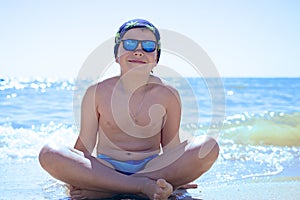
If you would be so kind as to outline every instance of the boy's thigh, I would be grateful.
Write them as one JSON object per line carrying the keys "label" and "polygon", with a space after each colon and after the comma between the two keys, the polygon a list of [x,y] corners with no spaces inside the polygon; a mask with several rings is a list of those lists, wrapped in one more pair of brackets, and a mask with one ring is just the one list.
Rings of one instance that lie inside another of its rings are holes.
{"label": "boy's thigh", "polygon": [[183,156],[186,152],[187,142],[182,142],[184,143],[181,143],[177,146],[173,148],[166,151],[150,161],[146,165],[144,170],[140,171],[140,173],[146,173],[151,172],[162,169],[168,166],[169,166]]}

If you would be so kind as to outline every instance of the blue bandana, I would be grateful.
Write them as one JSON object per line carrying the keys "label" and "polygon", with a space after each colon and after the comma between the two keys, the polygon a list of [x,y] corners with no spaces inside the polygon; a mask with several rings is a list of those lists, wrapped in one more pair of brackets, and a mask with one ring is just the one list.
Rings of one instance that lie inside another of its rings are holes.
{"label": "blue bandana", "polygon": [[160,35],[158,29],[152,24],[148,21],[143,19],[134,19],[127,22],[126,22],[121,26],[116,34],[115,39],[115,43],[114,50],[115,58],[117,57],[118,51],[119,46],[123,37],[127,31],[133,28],[146,28],[153,32],[154,36],[155,35],[157,42],[157,61],[158,63],[161,51]]}

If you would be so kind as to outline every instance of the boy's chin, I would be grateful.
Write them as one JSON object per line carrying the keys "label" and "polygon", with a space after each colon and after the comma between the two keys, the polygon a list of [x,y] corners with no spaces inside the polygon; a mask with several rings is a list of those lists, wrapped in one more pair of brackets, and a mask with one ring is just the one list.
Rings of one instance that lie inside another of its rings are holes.
{"label": "boy's chin", "polygon": [[141,64],[136,63],[128,65],[128,67],[129,71],[136,72],[141,72],[150,73],[154,66],[151,62],[151,64],[145,63],[147,64]]}

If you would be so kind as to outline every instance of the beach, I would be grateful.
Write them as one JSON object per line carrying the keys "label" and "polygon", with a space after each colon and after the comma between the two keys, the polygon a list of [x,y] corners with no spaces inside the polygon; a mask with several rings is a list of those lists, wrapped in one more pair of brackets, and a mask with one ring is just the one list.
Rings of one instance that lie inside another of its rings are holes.
{"label": "beach", "polygon": [[300,193],[299,189],[300,187],[300,181],[273,181],[265,181],[242,183],[232,183],[229,185],[222,186],[218,186],[211,188],[205,188],[197,198],[205,200],[215,200],[224,199],[228,200],[232,199],[247,200],[255,199],[259,200],[284,199],[295,200],[299,199]]}
{"label": "beach", "polygon": [[[263,200],[279,199],[296,200],[300,198],[300,176],[295,176],[295,173],[294,176],[286,176],[286,175],[274,177],[266,177],[247,180],[231,181],[218,184],[207,184],[200,178],[195,181],[198,185],[198,189],[190,189],[186,191],[189,193],[186,198],[181,197],[177,199],[190,199],[189,195],[191,195],[194,199],[213,200],[234,200],[232,199],[246,200],[250,199]],[[8,164],[9,165],[2,164],[0,173],[1,177],[0,182],[1,200],[12,199],[51,199],[55,200],[62,199],[68,196],[64,187],[63,188],[63,183],[57,181],[44,172],[37,162],[31,162]]]}
{"label": "beach", "polygon": [[[201,199],[205,200],[214,199],[299,199],[300,195],[300,94],[296,92],[300,90],[300,78],[223,78],[225,98],[221,101],[215,101],[216,105],[212,105],[212,101],[209,89],[205,84],[206,79],[198,78],[187,78],[185,83],[181,80],[172,79],[167,80],[178,89],[183,101],[183,114],[180,132],[188,137],[194,137],[206,134],[212,129],[212,108],[226,108],[224,120],[218,130],[217,140],[220,146],[220,154],[217,161],[209,171],[194,182],[198,184],[198,189],[187,190],[194,199]],[[68,196],[63,183],[57,181],[45,172],[38,163],[38,154],[43,145],[51,141],[69,146],[73,146],[78,134],[78,124],[75,115],[77,108],[73,100],[76,84],[75,80],[53,80],[41,79],[37,80],[21,79],[12,79],[4,77],[0,79],[0,199],[62,199]]]}

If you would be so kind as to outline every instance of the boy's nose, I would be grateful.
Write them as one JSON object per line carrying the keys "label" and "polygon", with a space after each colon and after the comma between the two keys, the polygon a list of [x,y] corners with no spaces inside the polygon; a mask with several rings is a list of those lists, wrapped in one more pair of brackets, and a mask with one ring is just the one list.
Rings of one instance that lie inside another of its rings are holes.
{"label": "boy's nose", "polygon": [[134,56],[141,57],[144,55],[142,51],[140,49],[136,49],[133,54]]}
{"label": "boy's nose", "polygon": [[133,55],[136,56],[140,57],[144,55],[142,49],[141,43],[139,42],[138,46],[134,52]]}

